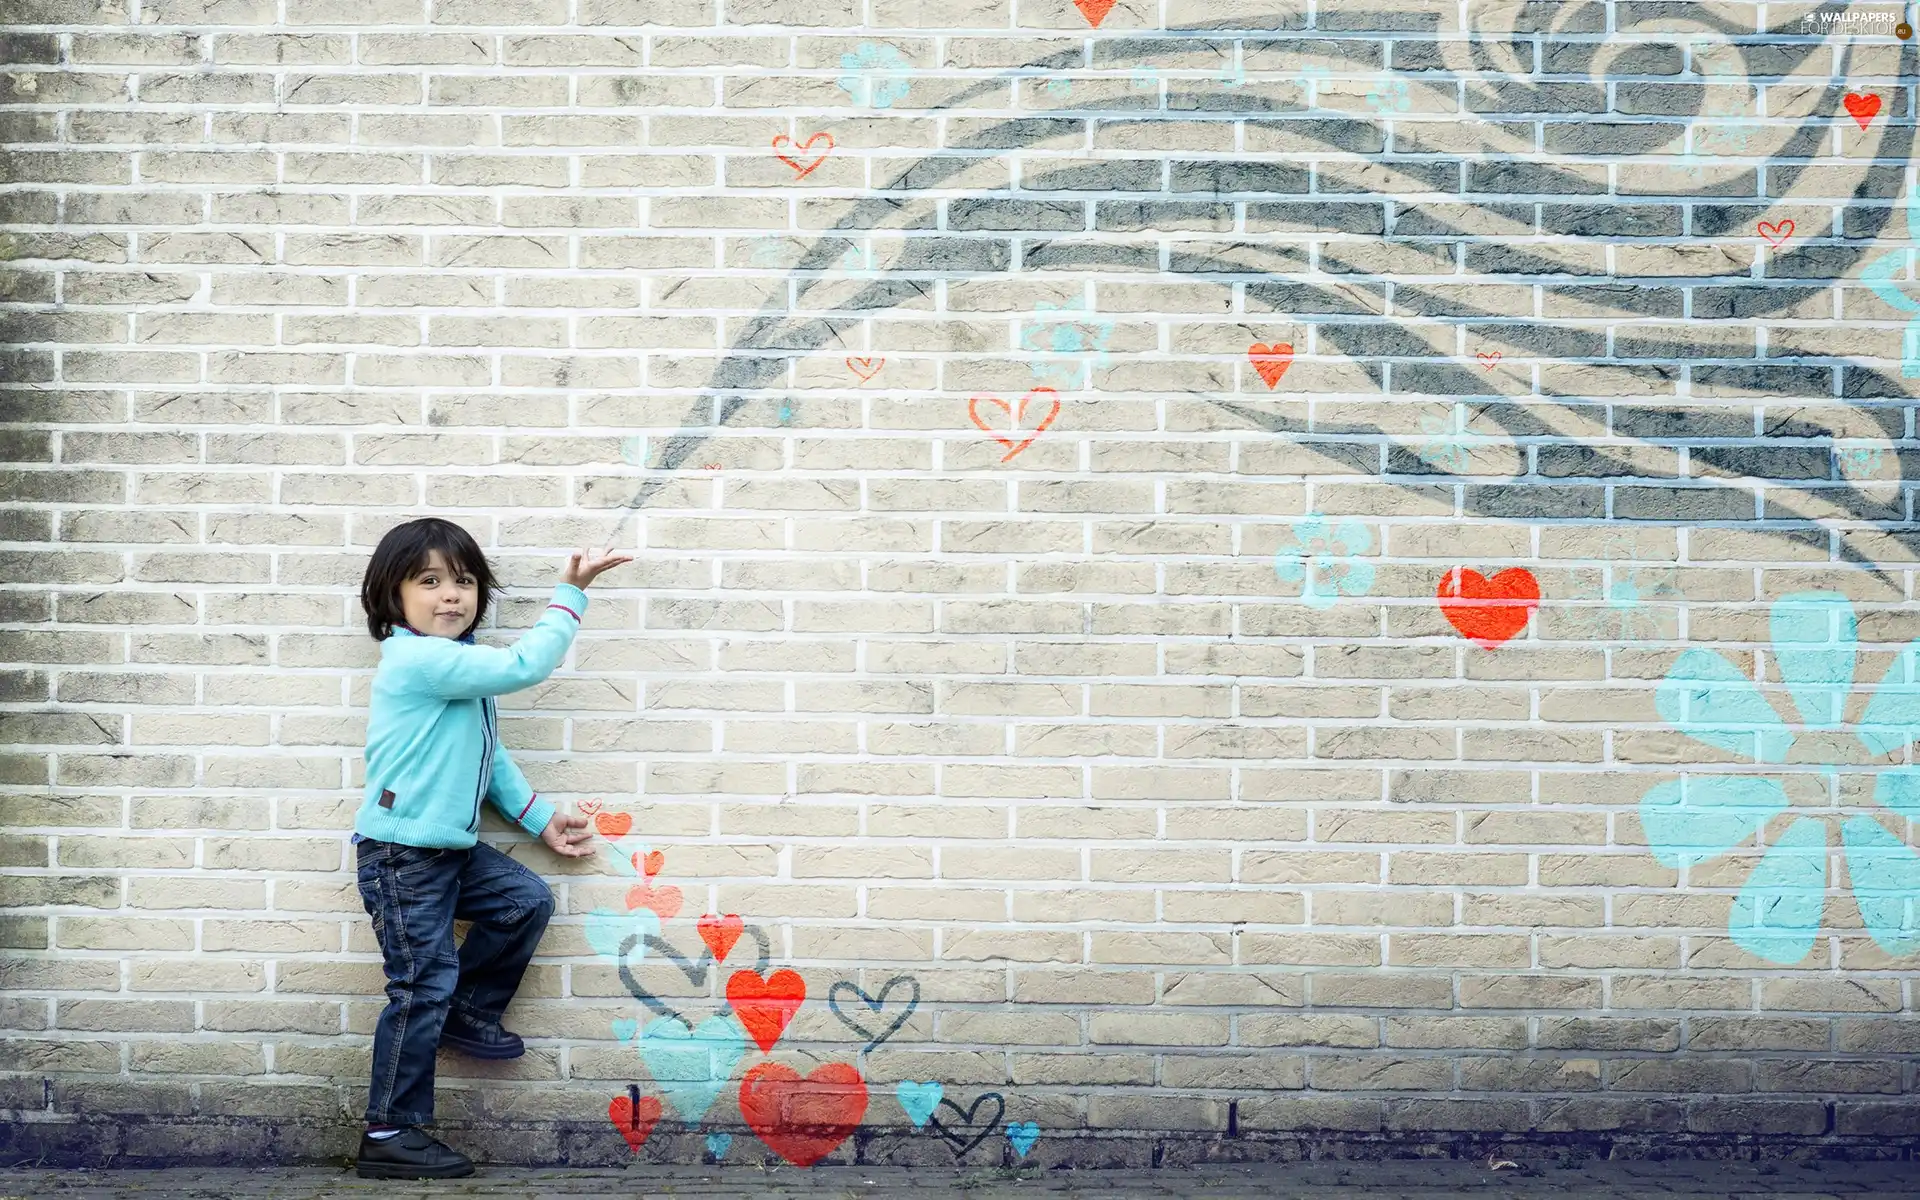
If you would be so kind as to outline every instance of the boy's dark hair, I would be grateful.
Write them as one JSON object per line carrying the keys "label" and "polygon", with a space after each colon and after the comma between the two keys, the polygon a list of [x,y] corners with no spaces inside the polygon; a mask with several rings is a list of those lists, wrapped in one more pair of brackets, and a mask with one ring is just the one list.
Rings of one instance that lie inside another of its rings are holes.
{"label": "boy's dark hair", "polygon": [[461,527],[444,519],[429,517],[408,522],[389,530],[375,547],[362,580],[361,601],[372,637],[378,642],[390,637],[396,626],[406,626],[400,595],[401,584],[427,566],[430,552],[439,550],[454,571],[473,576],[478,585],[478,602],[473,623],[466,632],[478,627],[487,615],[492,593],[498,589],[490,565],[473,537]]}

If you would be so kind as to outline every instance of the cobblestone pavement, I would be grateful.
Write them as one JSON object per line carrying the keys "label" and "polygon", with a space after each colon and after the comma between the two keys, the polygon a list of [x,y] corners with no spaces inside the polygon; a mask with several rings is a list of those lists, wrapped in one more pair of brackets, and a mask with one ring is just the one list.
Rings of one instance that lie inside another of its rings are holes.
{"label": "cobblestone pavement", "polygon": [[337,1200],[375,1196],[397,1200],[432,1197],[523,1197],[529,1200],[567,1200],[578,1197],[834,1200],[911,1197],[917,1200],[1071,1197],[1081,1200],[1168,1200],[1174,1198],[1273,1200],[1452,1200],[1463,1195],[1491,1200],[1537,1200],[1548,1197],[1588,1200],[1710,1200],[1920,1197],[1920,1163],[1593,1162],[1568,1167],[1521,1164],[1509,1169],[1447,1160],[1405,1160],[1376,1163],[1319,1163],[1272,1166],[1210,1166],[1152,1171],[945,1171],[921,1169],[820,1167],[813,1170],[634,1166],[626,1169],[543,1169],[482,1167],[473,1178],[449,1181],[369,1181],[335,1168],[0,1171],[0,1200],[237,1200]]}

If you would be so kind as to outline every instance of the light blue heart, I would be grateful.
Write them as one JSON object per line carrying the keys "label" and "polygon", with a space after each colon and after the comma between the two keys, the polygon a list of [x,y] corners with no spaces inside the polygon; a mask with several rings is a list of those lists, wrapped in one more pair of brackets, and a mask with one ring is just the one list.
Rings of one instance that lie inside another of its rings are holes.
{"label": "light blue heart", "polygon": [[706,1147],[711,1157],[717,1162],[725,1158],[730,1148],[732,1140],[732,1135],[727,1133],[709,1133],[706,1137]]}
{"label": "light blue heart", "polygon": [[[586,939],[597,954],[612,962],[619,962],[621,944],[629,937],[660,936],[659,916],[652,910],[643,908],[629,912],[617,912],[607,909],[595,909],[587,914],[584,925]],[[637,962],[644,957],[645,940],[637,940],[628,954],[629,961]]]}
{"label": "light blue heart", "polygon": [[611,1022],[613,1032],[621,1042],[629,1042],[635,1037],[639,1027],[639,1022],[634,1019],[617,1019]]}
{"label": "light blue heart", "polygon": [[729,1010],[711,1016],[693,1030],[677,1017],[663,1017],[649,1023],[641,1032],[638,1043],[641,1056],[668,1105],[688,1124],[697,1124],[707,1113],[745,1052],[746,1035]]}
{"label": "light blue heart", "polygon": [[1040,1129],[1036,1122],[1029,1121],[1009,1124],[1006,1128],[1007,1138],[1019,1156],[1024,1157],[1038,1140],[1040,1135]]}
{"label": "light blue heart", "polygon": [[924,1127],[938,1106],[943,1096],[943,1085],[937,1081],[924,1083],[903,1080],[897,1086],[897,1095],[900,1103],[915,1128]]}

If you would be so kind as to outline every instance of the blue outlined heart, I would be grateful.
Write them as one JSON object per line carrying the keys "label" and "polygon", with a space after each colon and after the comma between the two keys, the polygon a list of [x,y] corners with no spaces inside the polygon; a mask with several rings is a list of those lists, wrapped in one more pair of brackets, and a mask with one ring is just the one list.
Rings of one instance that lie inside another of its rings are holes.
{"label": "blue outlined heart", "polygon": [[711,1015],[693,1029],[679,1016],[663,1016],[647,1024],[639,1037],[639,1053],[668,1105],[690,1126],[702,1120],[725,1086],[746,1050],[746,1035],[730,1010]]}
{"label": "blue outlined heart", "polygon": [[896,1092],[900,1105],[916,1129],[924,1127],[943,1097],[943,1085],[937,1081],[923,1083],[912,1081],[902,1081],[897,1086]]}

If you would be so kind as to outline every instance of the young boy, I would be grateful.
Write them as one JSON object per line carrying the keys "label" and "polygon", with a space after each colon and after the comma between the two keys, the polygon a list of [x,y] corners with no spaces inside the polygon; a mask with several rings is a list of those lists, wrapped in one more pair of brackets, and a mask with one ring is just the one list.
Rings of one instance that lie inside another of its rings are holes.
{"label": "young boy", "polygon": [[[472,537],[451,522],[429,517],[398,526],[382,538],[368,565],[360,596],[371,634],[382,646],[369,700],[365,795],[355,818],[359,890],[383,953],[388,1002],[375,1027],[370,1095],[356,1172],[368,1178],[444,1178],[470,1175],[472,1162],[418,1128],[432,1121],[435,1051],[441,1044],[479,1058],[506,1059],[523,1054],[522,1040],[499,1025],[552,912],[553,894],[536,874],[477,839],[482,797],[560,855],[587,856],[585,819],[564,816],[536,795],[498,741],[495,696],[538,684],[561,663],[586,610],[585,586],[607,569],[632,561],[628,556],[574,553],[541,619],[508,650],[478,646],[473,637],[495,589],[491,568]],[[456,955],[452,924],[456,918],[473,922]]]}

